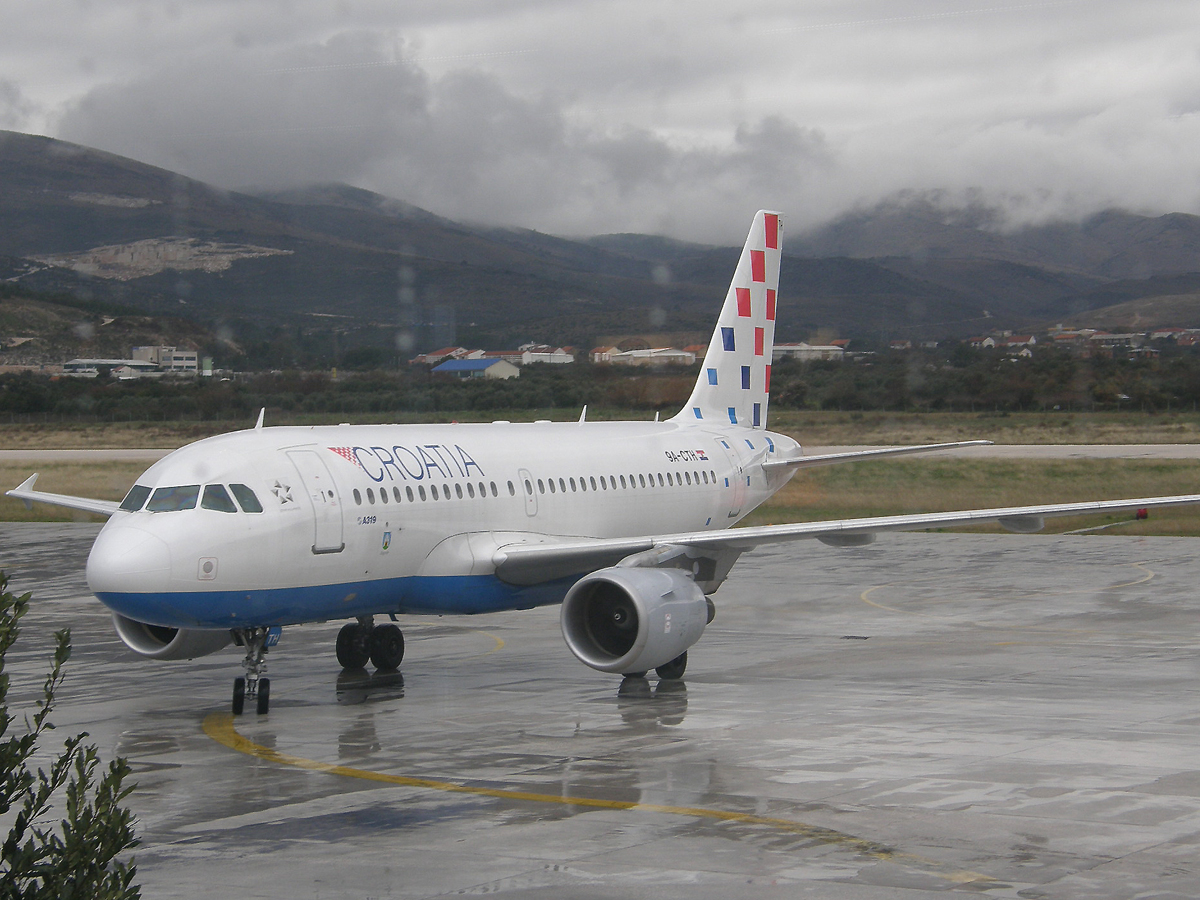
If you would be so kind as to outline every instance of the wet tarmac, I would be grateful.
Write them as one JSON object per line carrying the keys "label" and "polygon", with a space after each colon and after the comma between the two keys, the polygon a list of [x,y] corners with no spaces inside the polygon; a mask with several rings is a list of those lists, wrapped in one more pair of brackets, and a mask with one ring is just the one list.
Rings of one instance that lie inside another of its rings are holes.
{"label": "wet tarmac", "polygon": [[339,622],[289,629],[271,657],[272,711],[233,720],[225,712],[239,657],[233,649],[188,663],[151,663],[126,652],[83,583],[83,562],[98,525],[0,524],[0,566],[36,600],[9,660],[16,698],[30,699],[45,669],[53,629],[70,625],[76,647],[55,719],[60,737],[85,728],[104,754],[128,757],[140,786],[130,797],[143,843],[136,853],[144,897],[420,898],[482,893],[514,898],[923,898],[954,891],[1022,898],[1200,897],[1200,597],[1196,539],[1104,536],[889,535],[867,549],[837,550],[813,543],[748,554],[716,597],[719,615],[694,650],[683,683],[621,682],[577,664],[561,641],[555,608],[469,619],[407,619],[403,676],[340,672],[331,650]]}

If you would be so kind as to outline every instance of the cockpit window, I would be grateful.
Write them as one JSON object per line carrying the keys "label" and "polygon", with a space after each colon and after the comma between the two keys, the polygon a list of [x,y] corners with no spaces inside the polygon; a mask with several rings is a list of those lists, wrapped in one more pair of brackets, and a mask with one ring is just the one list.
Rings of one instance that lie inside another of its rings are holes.
{"label": "cockpit window", "polygon": [[201,508],[232,513],[236,513],[237,509],[224,486],[219,484],[205,485],[201,504]]}
{"label": "cockpit window", "polygon": [[134,485],[124,499],[119,508],[122,510],[131,512],[140,510],[151,493],[151,488],[143,485]]}
{"label": "cockpit window", "polygon": [[195,508],[200,491],[200,485],[188,485],[184,486],[161,487],[155,490],[146,508],[149,512],[175,511],[191,509]]}
{"label": "cockpit window", "polygon": [[246,484],[230,484],[230,488],[234,496],[245,512],[250,513],[259,513],[263,512],[263,508],[254,492]]}

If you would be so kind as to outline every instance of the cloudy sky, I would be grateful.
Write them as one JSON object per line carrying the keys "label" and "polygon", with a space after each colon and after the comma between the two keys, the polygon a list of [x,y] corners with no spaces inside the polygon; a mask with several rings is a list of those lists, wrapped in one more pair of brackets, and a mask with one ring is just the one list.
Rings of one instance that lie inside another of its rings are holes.
{"label": "cloudy sky", "polygon": [[645,230],[689,239],[736,242],[755,208],[785,210],[794,230],[909,191],[936,191],[948,206],[974,197],[1003,210],[1011,223],[1080,216],[1114,204],[1145,213],[1200,212],[1200,4],[1186,0],[728,0],[388,0],[0,0],[0,127],[59,137],[140,159],[232,189],[342,181],[381,192],[457,219],[527,226],[563,235]]}

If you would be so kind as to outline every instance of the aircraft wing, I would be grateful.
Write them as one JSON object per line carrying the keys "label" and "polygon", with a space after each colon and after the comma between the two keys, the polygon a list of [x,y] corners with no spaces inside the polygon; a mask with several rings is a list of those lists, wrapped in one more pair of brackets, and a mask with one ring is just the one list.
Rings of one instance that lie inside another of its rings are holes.
{"label": "aircraft wing", "polygon": [[71,496],[33,490],[38,475],[35,473],[14,489],[7,491],[6,495],[23,501],[27,509],[31,509],[33,501],[75,509],[106,516],[114,514],[119,508],[119,502]]}
{"label": "aircraft wing", "polygon": [[[607,539],[543,539],[537,543],[516,542],[498,547],[493,556],[497,576],[510,583],[529,584],[612,565],[635,554],[662,548],[684,548],[713,554],[745,552],[763,544],[815,538],[834,545],[853,546],[868,543],[877,531],[905,531],[959,526],[983,522],[996,522],[1019,534],[1040,531],[1046,518],[1194,504],[1200,503],[1200,494],[1132,499],[1097,501],[914,514],[724,529],[720,530]],[[632,564],[654,565],[651,554]]]}
{"label": "aircraft wing", "polygon": [[782,470],[804,468],[864,460],[872,458],[924,453],[971,446],[989,445],[994,442],[987,440],[971,440],[967,441],[910,446],[893,447],[794,457],[768,461],[761,463],[763,469],[768,472]]}

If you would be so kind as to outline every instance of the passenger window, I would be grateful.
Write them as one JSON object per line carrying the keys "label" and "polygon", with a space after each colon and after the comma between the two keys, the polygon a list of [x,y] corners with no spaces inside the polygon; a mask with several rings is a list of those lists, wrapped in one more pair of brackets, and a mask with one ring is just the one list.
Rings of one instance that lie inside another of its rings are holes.
{"label": "passenger window", "polygon": [[[493,497],[498,497],[498,491],[497,486],[495,482],[490,482],[490,487],[491,493]],[[482,483],[481,485],[481,492],[482,490]]]}
{"label": "passenger window", "polygon": [[353,494],[356,505],[362,505],[362,497],[358,488],[353,489]]}
{"label": "passenger window", "polygon": [[458,499],[463,499],[463,491],[461,483],[456,483],[455,488],[455,492]]}
{"label": "passenger window", "polygon": [[386,504],[388,501],[388,493],[386,488],[381,488],[379,493],[380,501]]}
{"label": "passenger window", "polygon": [[580,490],[586,492],[588,488],[587,481],[585,477],[580,477],[579,482]]}
{"label": "passenger window", "polygon": [[425,488],[423,485],[419,485],[418,489],[421,502],[427,500]]}
{"label": "passenger window", "polygon": [[439,500],[439,494],[437,486],[430,484],[430,493],[433,500]]}
{"label": "passenger window", "polygon": [[474,484],[467,482],[467,490],[468,498],[474,499],[475,495]]}
{"label": "passenger window", "polygon": [[684,473],[686,482],[690,486],[692,482],[690,473],[686,472]]}
{"label": "passenger window", "polygon": [[533,493],[533,489],[531,483],[527,478],[524,482],[526,494],[532,497]]}
{"label": "passenger window", "polygon": [[195,508],[200,491],[200,485],[163,487],[155,490],[146,508],[149,512],[177,511]]}
{"label": "passenger window", "polygon": [[666,475],[666,480],[667,486],[673,486],[674,482],[673,481],[673,474],[669,472]]}
{"label": "passenger window", "polygon": [[644,475],[639,474],[638,479],[639,479],[640,487],[645,488],[646,486],[646,481]]}
{"label": "passenger window", "polygon": [[567,489],[564,479],[560,478],[558,480],[559,487],[561,492],[565,493]]}
{"label": "passenger window", "polygon": [[569,480],[570,489],[573,493],[577,491],[577,487],[575,479],[572,476]]}
{"label": "passenger window", "polygon": [[537,480],[539,494],[544,494],[545,490],[544,483],[542,479]]}
{"label": "passenger window", "polygon": [[512,481],[508,481],[507,485],[510,496],[515,496],[516,491],[514,485]]}
{"label": "passenger window", "polygon": [[552,494],[556,492],[556,487],[555,482],[553,478],[548,479],[548,485],[549,489]]}
{"label": "passenger window", "polygon": [[235,483],[229,486],[234,496],[244,512],[249,513],[263,513],[263,508],[256,495],[247,485]]}
{"label": "passenger window", "polygon": [[414,494],[413,490],[411,486],[406,486],[405,491],[409,502],[415,502]]}
{"label": "passenger window", "polygon": [[620,480],[621,488],[624,489],[626,488],[626,479],[624,475],[620,475]]}
{"label": "passenger window", "polygon": [[395,486],[392,488],[394,501],[398,503],[402,501],[402,496],[400,490],[398,486]]}
{"label": "passenger window", "polygon": [[590,477],[590,482],[591,490],[596,491],[597,489],[596,481],[595,477]]}
{"label": "passenger window", "polygon": [[236,513],[237,509],[224,486],[217,484],[208,484],[204,488],[201,504],[201,508],[232,513]]}
{"label": "passenger window", "polygon": [[664,478],[661,472],[657,474],[658,485],[661,487],[664,486]]}
{"label": "passenger window", "polygon": [[130,490],[119,507],[122,510],[131,512],[140,510],[143,506],[151,493],[151,488],[143,485],[134,485]]}

